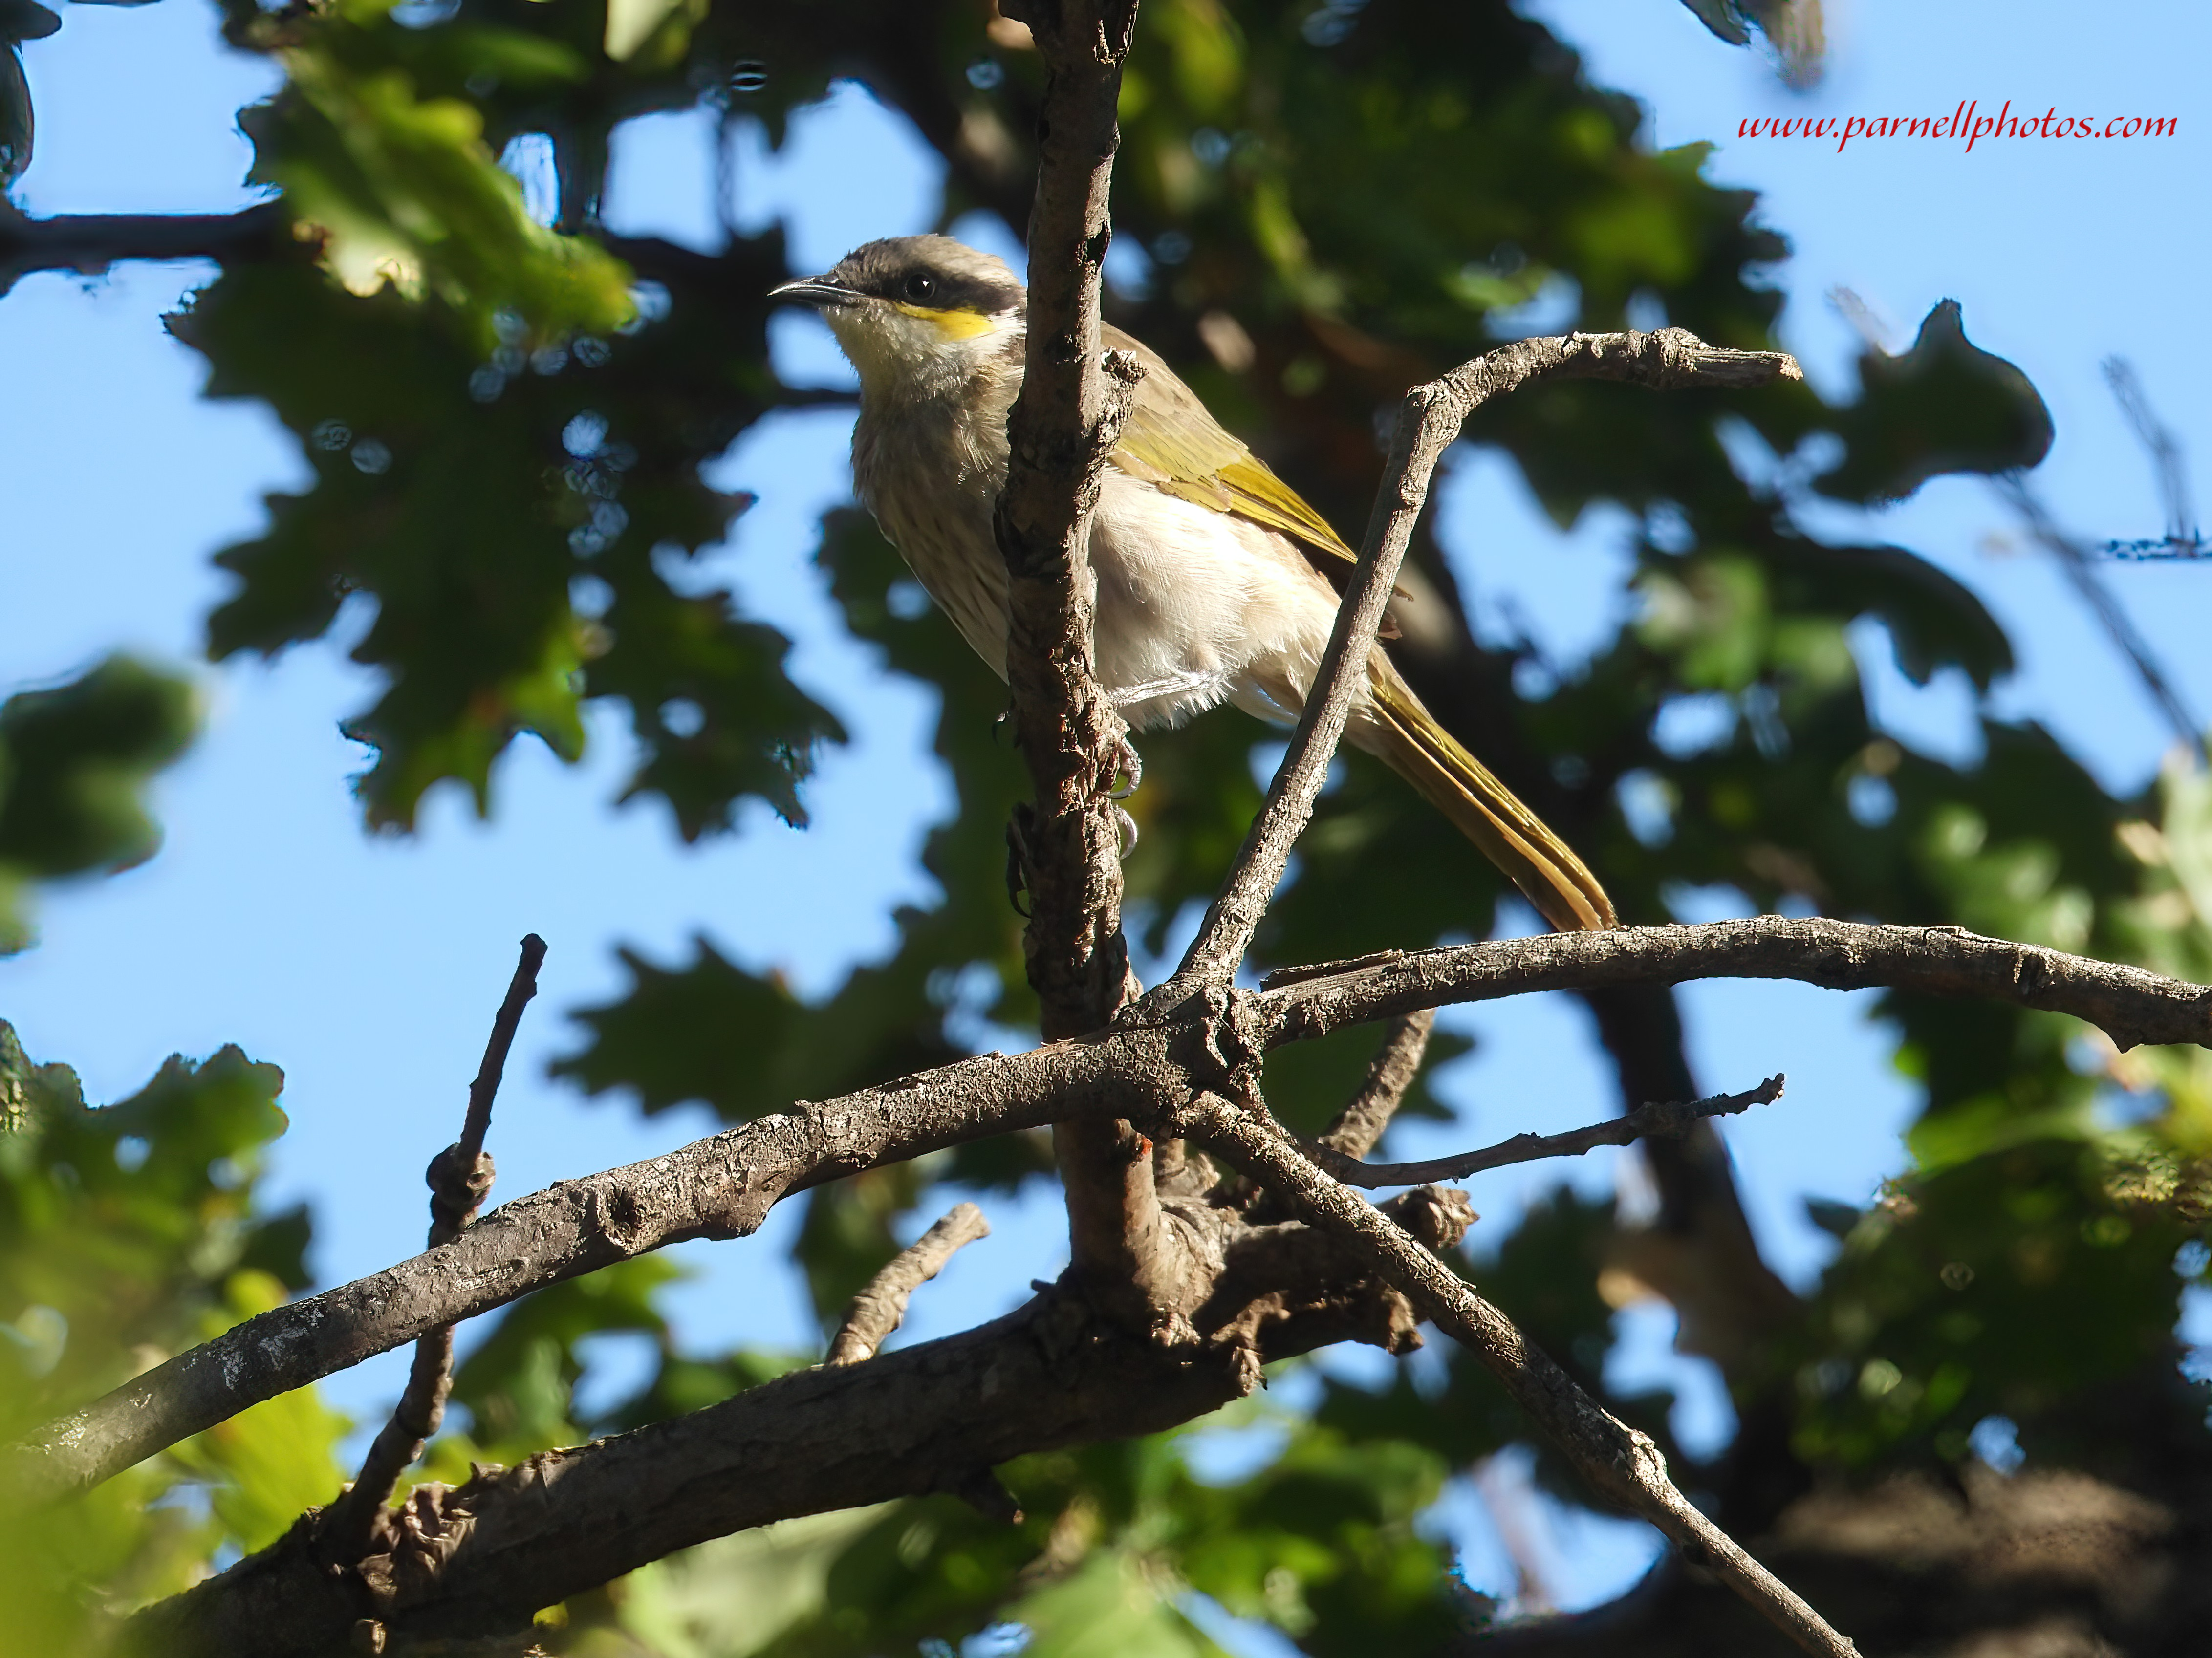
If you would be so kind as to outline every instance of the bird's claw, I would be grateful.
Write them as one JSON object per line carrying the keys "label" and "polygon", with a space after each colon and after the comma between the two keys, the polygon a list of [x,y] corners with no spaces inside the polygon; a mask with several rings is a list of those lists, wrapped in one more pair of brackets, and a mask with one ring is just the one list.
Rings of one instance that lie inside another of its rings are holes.
{"label": "bird's claw", "polygon": [[1006,829],[1007,853],[1005,873],[1006,884],[1012,908],[1026,920],[1032,914],[1024,901],[1028,890],[1027,872],[1029,861],[1028,828],[1033,820],[1029,807],[1018,803]]}
{"label": "bird's claw", "polygon": [[1127,780],[1109,791],[1109,798],[1117,802],[1130,799],[1141,785],[1143,771],[1141,756],[1125,734],[1116,741],[1112,775]]}
{"label": "bird's claw", "polygon": [[1125,860],[1134,851],[1139,841],[1139,830],[1135,820],[1125,809],[1116,804],[1112,807],[1121,835],[1120,857]]}

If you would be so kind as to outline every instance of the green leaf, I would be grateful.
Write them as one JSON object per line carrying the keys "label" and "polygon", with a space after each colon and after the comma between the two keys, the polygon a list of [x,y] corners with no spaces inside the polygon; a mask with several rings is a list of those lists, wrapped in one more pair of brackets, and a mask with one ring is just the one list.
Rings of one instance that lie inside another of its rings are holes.
{"label": "green leaf", "polygon": [[[147,1087],[118,1105],[88,1109],[70,1066],[31,1062],[10,1027],[0,1021],[0,1436],[10,1437],[306,1287],[304,1213],[263,1214],[253,1193],[263,1147],[283,1129],[281,1072],[227,1048],[200,1065],[173,1058]],[[114,1614],[204,1579],[217,1546],[257,1547],[338,1489],[331,1449],[344,1424],[307,1388],[271,1401],[62,1504],[27,1510],[0,1506],[0,1594],[10,1642],[44,1654],[106,1650]],[[180,1486],[205,1485],[207,1502],[177,1501]]]}
{"label": "green leaf", "polygon": [[629,272],[599,245],[536,225],[525,210],[520,188],[483,142],[481,112],[465,99],[419,97],[404,71],[356,65],[339,52],[307,47],[288,54],[288,87],[276,100],[240,118],[257,150],[251,181],[281,187],[288,212],[306,234],[319,240],[321,258],[349,290],[366,297],[389,285],[410,297],[433,294],[466,319],[477,349],[487,355],[501,342],[495,313],[506,307],[524,319],[534,343],[550,344],[575,331],[610,332],[633,315]]}
{"label": "green leaf", "polygon": [[[665,798],[687,837],[730,826],[736,799],[754,793],[795,821],[816,745],[843,738],[837,721],[784,677],[782,635],[734,616],[727,594],[679,591],[681,557],[718,538],[744,501],[707,489],[697,469],[767,408],[763,295],[779,246],[765,239],[714,279],[753,293],[749,306],[726,306],[703,279],[652,327],[610,339],[590,335],[532,356],[514,343],[487,362],[467,317],[439,298],[348,295],[302,258],[240,266],[204,292],[171,327],[212,361],[211,394],[264,398],[302,440],[316,474],[312,492],[272,497],[270,532],[217,556],[241,585],[210,620],[210,653],[275,653],[331,629],[347,596],[374,601],[374,618],[352,654],[385,675],[384,694],[347,727],[378,755],[359,785],[372,823],[406,828],[428,788],[456,780],[488,811],[493,762],[525,732],[572,762],[583,752],[583,700],[612,695],[628,702],[641,754],[625,794]],[[607,603],[575,608],[576,583],[603,585]],[[682,701],[697,718],[680,727],[672,709]]]}
{"label": "green leaf", "polygon": [[1168,1587],[1146,1573],[1142,1559],[1120,1550],[1097,1552],[1071,1576],[1017,1601],[1007,1609],[1007,1619],[1030,1629],[1032,1639],[1024,1650],[1042,1658],[1121,1658],[1122,1655],[1141,1653],[1164,1658],[1223,1658],[1222,1650],[1180,1615],[1164,1596]]}
{"label": "green leaf", "polygon": [[57,689],[20,693],[0,705],[0,955],[22,950],[33,940],[21,896],[29,883],[97,871],[112,872],[145,861],[159,848],[160,831],[144,809],[142,795],[152,774],[170,763],[188,746],[198,727],[197,701],[187,681],[118,655]]}

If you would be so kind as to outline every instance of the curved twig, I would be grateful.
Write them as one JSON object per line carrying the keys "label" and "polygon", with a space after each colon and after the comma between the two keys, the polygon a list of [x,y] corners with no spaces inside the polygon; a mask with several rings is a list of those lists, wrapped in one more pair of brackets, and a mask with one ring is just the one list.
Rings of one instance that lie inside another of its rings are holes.
{"label": "curved twig", "polygon": [[1836,920],[1765,916],[1724,922],[1545,935],[1367,958],[1340,965],[1302,968],[1261,981],[1270,1047],[1413,1010],[1543,991],[1724,978],[1790,979],[1835,989],[1887,987],[1931,995],[1996,1000],[2079,1017],[2104,1029],[2123,1051],[2141,1042],[2212,1045],[2212,990],[2133,967],[1978,935],[1956,926],[1910,927]]}
{"label": "curved twig", "polygon": [[1395,1019],[1358,1091],[1320,1136],[1320,1144],[1352,1159],[1364,1157],[1377,1144],[1421,1068],[1435,1021],[1435,1010],[1421,1008]]}
{"label": "curved twig", "polygon": [[[393,1485],[441,1427],[451,1388],[454,1326],[448,1322],[421,1335],[401,1398],[370,1446],[355,1480],[324,1513],[320,1533],[326,1558],[349,1561],[363,1553]],[[426,1176],[432,1190],[428,1248],[448,1243],[474,1222],[493,1181],[493,1165],[483,1151],[497,1091],[523,1012],[538,991],[537,979],[548,948],[544,939],[532,932],[521,940],[520,957],[470,1090],[460,1139],[433,1158]]]}
{"label": "curved twig", "polygon": [[1232,980],[1311,813],[1353,705],[1366,683],[1367,661],[1437,463],[1475,408],[1532,381],[1555,377],[1632,381],[1661,390],[1692,386],[1745,389],[1803,375],[1790,355],[1713,348],[1683,329],[1580,335],[1522,340],[1503,346],[1407,393],[1358,564],[1346,590],[1330,639],[1297,725],[1260,813],[1163,999],[1175,999],[1200,985],[1225,985]]}

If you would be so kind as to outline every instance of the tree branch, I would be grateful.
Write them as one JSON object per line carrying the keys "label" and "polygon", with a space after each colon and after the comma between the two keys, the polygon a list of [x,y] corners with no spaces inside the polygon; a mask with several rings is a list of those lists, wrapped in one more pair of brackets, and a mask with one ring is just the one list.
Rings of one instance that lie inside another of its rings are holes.
{"label": "tree branch", "polygon": [[264,255],[289,243],[287,216],[279,204],[268,203],[222,215],[63,215],[35,219],[0,200],[0,295],[4,295],[24,276],[43,270],[64,270],[88,276],[103,273],[115,264],[129,261],[224,260]]}
{"label": "tree branch", "polygon": [[[1039,112],[1037,185],[1028,228],[1029,288],[1024,380],[1009,417],[1010,465],[994,522],[1008,574],[1007,673],[1017,737],[1032,777],[1035,808],[1018,808],[1012,841],[1032,902],[1024,955],[1048,1039],[1102,1027],[1137,990],[1121,927],[1120,829],[1109,797],[1125,726],[1092,670],[1095,583],[1087,550],[1107,459],[1128,415],[1139,369],[1129,353],[1101,354],[1100,279],[1111,234],[1109,204],[1121,70],[1134,24],[1136,0],[1033,0],[1013,14],[1030,26],[1048,75]],[[1121,1121],[1067,1124],[1054,1133],[1069,1211],[1073,1267],[1089,1285],[1139,1322],[1151,1323],[1182,1272],[1158,1208],[1150,1146]]]}
{"label": "tree branch", "polygon": [[981,1211],[972,1202],[962,1202],[929,1228],[923,1236],[893,1259],[855,1296],[829,1349],[825,1363],[833,1366],[861,1363],[873,1357],[882,1343],[901,1326],[911,1296],[923,1284],[933,1278],[960,1248],[989,1236],[990,1227]]}
{"label": "tree branch", "polygon": [[432,1328],[489,1311],[532,1291],[684,1240],[748,1236],[781,1198],[852,1173],[1006,1131],[1177,1102],[1186,1071],[1169,1046],[1188,1032],[1150,1029],[1099,1042],[1054,1044],[1016,1058],[989,1054],[757,1121],[660,1157],[557,1185],[496,1208],[451,1242],[381,1272],[259,1315],[154,1369],[11,1447],[0,1460],[0,1486],[19,1500],[48,1499],[91,1485],[238,1412],[411,1340]]}
{"label": "tree branch", "polygon": [[92,1484],[240,1410],[545,1285],[688,1238],[746,1236],[782,1197],[843,1175],[999,1133],[1079,1119],[1169,1117],[1198,1091],[1217,1089],[1267,1048],[1431,1006],[1554,989],[1723,977],[1786,978],[1839,989],[1891,986],[1923,994],[2004,1001],[2078,1017],[2102,1028],[2123,1048],[2143,1042],[2212,1045],[2212,990],[2142,970],[1947,929],[1766,917],[1701,926],[1557,934],[1400,955],[1275,975],[1266,994],[1208,991],[1159,1019],[1127,1009],[1113,1030],[1011,1057],[987,1054],[766,1118],[653,1159],[559,1185],[495,1209],[452,1242],[374,1275],[256,1317],[26,1436],[0,1459],[0,1481],[21,1498],[52,1497]]}
{"label": "tree branch", "polygon": [[[325,1558],[349,1561],[364,1552],[392,1486],[402,1473],[415,1462],[441,1424],[451,1387],[454,1326],[448,1322],[421,1336],[402,1397],[372,1444],[356,1479],[324,1513],[321,1533]],[[505,1064],[526,1006],[538,992],[537,976],[548,949],[544,939],[533,932],[521,941],[520,955],[470,1092],[460,1139],[433,1158],[425,1176],[433,1192],[427,1247],[434,1249],[456,1237],[474,1221],[494,1181],[493,1162],[483,1151]]]}
{"label": "tree branch", "polygon": [[1421,1008],[1393,1021],[1358,1091],[1331,1122],[1320,1139],[1320,1144],[1350,1159],[1364,1157],[1379,1141],[1421,1068],[1435,1021],[1435,1010]]}
{"label": "tree branch", "polygon": [[1954,926],[1917,927],[1765,916],[1711,924],[1553,934],[1426,950],[1268,975],[1261,998],[1270,1046],[1426,1007],[1545,991],[1631,983],[1674,984],[1711,978],[1789,979],[1835,989],[1888,987],[1937,996],[1996,1000],[2078,1017],[2105,1030],[2123,1051],[2142,1042],[2212,1045],[2212,990],[2138,969],[1978,935]]}
{"label": "tree branch", "polygon": [[1293,737],[1236,862],[1164,995],[1185,994],[1195,984],[1226,984],[1233,979],[1312,810],[1356,698],[1365,689],[1369,655],[1438,461],[1474,410],[1492,398],[1549,377],[1626,380],[1663,390],[1688,386],[1748,388],[1803,376],[1794,360],[1785,354],[1712,348],[1682,329],[1528,339],[1501,347],[1407,393],[1360,556]]}
{"label": "tree branch", "polygon": [[[322,1658],[359,1628],[368,1649],[455,1650],[470,1637],[513,1637],[535,1612],[693,1543],[775,1521],[942,1490],[1009,1515],[1012,1503],[988,1471],[1016,1455],[1175,1427],[1250,1391],[1264,1363],[1349,1339],[1403,1351],[1420,1345],[1411,1307],[1337,1238],[1297,1225],[1249,1228],[1228,1211],[1212,1211],[1217,1230],[1206,1276],[1190,1285],[1190,1339],[1171,1346],[1100,1313],[1085,1297],[1055,1287],[1008,1317],[947,1339],[795,1373],[699,1412],[586,1446],[544,1452],[511,1469],[488,1468],[458,1490],[425,1485],[410,1494],[406,1521],[354,1574],[331,1575],[312,1549],[312,1521],[225,1574],[143,1612],[128,1632],[131,1649],[162,1658]],[[1383,1212],[1435,1248],[1455,1245],[1472,1218],[1462,1193],[1424,1189],[1392,1199]]]}
{"label": "tree branch", "polygon": [[1119,935],[1119,833],[1108,798],[1122,724],[1092,671],[1095,588],[1087,546],[1107,459],[1127,417],[1137,371],[1133,361],[1106,360],[1100,349],[1099,283],[1110,234],[1108,200],[1113,158],[1120,142],[1115,111],[1135,9],[1133,0],[1036,0],[1025,13],[1049,75],[1039,118],[1039,180],[1029,228],[1030,265],[1024,377],[1009,418],[1010,468],[994,513],[994,531],[1009,573],[1007,668],[1018,742],[1031,772],[1037,808],[1021,835],[1033,909],[1024,944],[1048,1040],[1099,1028],[1127,997],[1127,950]]}
{"label": "tree branch", "polygon": [[1263,1185],[1310,1225],[1337,1234],[1412,1300],[1421,1313],[1475,1355],[1562,1450],[1596,1493],[1653,1524],[1772,1621],[1804,1650],[1829,1658],[1856,1658],[1856,1648],[1685,1498],[1668,1477],[1664,1460],[1649,1436],[1627,1428],[1595,1403],[1504,1316],[1386,1217],[1305,1161],[1289,1138],[1272,1120],[1241,1111],[1218,1097],[1206,1097],[1179,1115],[1179,1126]]}
{"label": "tree branch", "polygon": [[[1092,1314],[1078,1298],[1055,1293],[958,1336],[883,1353],[864,1363],[813,1367],[747,1390],[715,1406],[585,1446],[547,1451],[454,1488],[418,1487],[410,1536],[368,1578],[369,1604],[325,1573],[297,1529],[275,1546],[138,1616],[127,1635],[128,1649],[157,1658],[315,1658],[345,1650],[356,1619],[373,1618],[389,1647],[508,1634],[528,1627],[533,1612],[693,1544],[775,1521],[974,1485],[980,1473],[1020,1455],[1175,1427],[1240,1396],[1246,1381],[1234,1345],[1170,1352]],[[1334,1327],[1316,1333],[1332,1341],[1349,1333]]]}
{"label": "tree branch", "polygon": [[1303,1148],[1318,1168],[1344,1184],[1369,1190],[1463,1178],[1489,1169],[1530,1161],[1582,1155],[1599,1146],[1625,1145],[1642,1138],[1680,1136],[1698,1122],[1774,1102],[1783,1095],[1784,1078],[1778,1073],[1751,1090],[1689,1102],[1649,1103],[1605,1122],[1550,1136],[1525,1133],[1486,1149],[1438,1159],[1390,1164],[1369,1164],[1339,1151],[1324,1140]]}

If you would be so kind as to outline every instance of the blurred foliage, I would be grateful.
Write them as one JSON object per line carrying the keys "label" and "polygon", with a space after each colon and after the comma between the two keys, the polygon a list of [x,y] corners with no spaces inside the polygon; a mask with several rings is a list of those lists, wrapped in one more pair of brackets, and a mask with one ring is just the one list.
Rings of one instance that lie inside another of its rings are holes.
{"label": "blurred foliage", "polygon": [[54,689],[19,693],[0,704],[0,957],[23,950],[33,941],[27,906],[30,882],[130,867],[152,857],[161,838],[140,799],[152,774],[174,760],[191,742],[198,721],[192,692],[186,682],[120,655]]}
{"label": "blurred foliage", "polygon": [[1909,495],[1932,476],[1955,471],[1996,473],[2034,466],[2046,455],[2055,434],[2048,410],[2026,375],[2014,365],[1975,348],[1966,337],[1959,303],[1946,300],[1929,312],[1911,349],[1894,357],[1870,351],[1863,360],[1863,394],[1837,419],[1837,430],[1846,445],[1844,463],[1818,483],[1824,493],[1875,503]]}
{"label": "blurred foliage", "polygon": [[[228,1047],[200,1065],[173,1058],[143,1090],[112,1106],[88,1108],[70,1067],[28,1059],[10,1025],[0,1021],[0,1436],[14,1436],[307,1287],[306,1212],[264,1212],[253,1195],[264,1146],[284,1128],[279,1071]],[[258,1406],[51,1511],[10,1504],[0,1512],[0,1594],[11,1652],[68,1654],[86,1649],[112,1612],[188,1586],[218,1552],[258,1549],[289,1527],[306,1506],[330,1500],[342,1479],[333,1450],[347,1424],[308,1388]]]}
{"label": "blurred foliage", "polygon": [[[283,90],[241,118],[283,219],[275,240],[242,246],[173,325],[209,361],[210,395],[260,399],[296,434],[313,477],[219,562],[236,584],[209,622],[215,657],[335,639],[381,684],[350,729],[374,754],[360,786],[368,822],[402,829],[442,781],[489,807],[496,761],[525,732],[575,759],[595,699],[623,704],[635,756],[624,797],[658,796],[687,839],[729,828],[749,795],[797,822],[815,748],[842,738],[834,712],[785,674],[786,642],[696,573],[746,502],[709,489],[700,469],[775,410],[823,400],[771,371],[766,290],[787,273],[781,234],[729,234],[716,254],[604,234],[595,222],[611,131],[627,118],[692,107],[781,143],[793,114],[848,76],[906,114],[946,165],[944,211],[1024,219],[1040,66],[985,6],[692,0],[340,0],[311,8],[224,0],[230,40],[283,64]],[[1831,407],[1802,384],[1722,397],[1565,382],[1486,407],[1468,436],[1507,453],[1559,525],[1611,501],[1636,524],[1627,623],[1579,664],[1475,628],[1480,550],[1416,544],[1421,616],[1397,648],[1421,695],[1591,861],[1631,921],[1668,920],[1686,890],[1733,889],[1755,907],[1956,926],[2212,980],[2212,781],[2179,766],[2142,799],[2116,799],[2041,729],[1986,718],[1970,763],[1915,754],[1872,723],[1853,639],[1882,636],[1916,683],[1952,669],[1985,693],[2014,666],[2004,632],[1967,589],[1906,548],[1813,535],[1797,508],[1899,499],[1935,476],[2033,466],[2052,435],[2035,389],[1941,305],[1903,354],[1866,353],[1857,400]],[[1672,322],[1729,345],[1769,344],[1786,244],[1689,149],[1651,152],[1632,101],[1587,83],[1573,52],[1501,0],[1147,0],[1124,89],[1115,210],[1129,276],[1109,306],[1340,526],[1362,523],[1380,466],[1376,419],[1409,382],[1534,328]],[[1479,1369],[1445,1353],[1371,1388],[1328,1380],[1310,1414],[1255,1402],[1183,1433],[1028,1458],[1002,1472],[1027,1517],[1011,1528],[940,1496],[724,1539],[575,1601],[554,1645],[582,1655],[946,1653],[979,1630],[1021,1624],[1032,1654],[1208,1653],[1193,1594],[1320,1653],[1431,1650],[1490,1616],[1425,1521],[1446,1481],[1526,1437],[1516,1411]],[[2122,1466],[2134,1424],[2092,1419],[2081,1403],[2173,1366],[2175,1311],[2212,1215],[2212,1054],[2164,1049],[2124,1054],[2056,1017],[1895,995],[1881,1009],[1926,1099],[1906,1169],[1868,1210],[1823,1206],[1840,1252],[1790,1327],[1730,1377],[1743,1416],[1779,1413],[1798,1473],[1838,1480],[1960,1461],[1982,1418],[2008,1418],[2029,1456]],[[700,939],[675,963],[624,951],[629,990],[591,1011],[564,1076],[654,1111],[697,1099],[734,1122],[1031,1035],[1002,834],[1024,774],[996,723],[1005,696],[860,513],[827,518],[817,557],[853,634],[942,698],[935,746],[959,799],[922,854],[942,901],[900,911],[896,948],[816,1003]],[[92,1112],[65,1068],[31,1066],[0,1026],[0,1415],[22,1426],[303,1285],[307,1219],[254,1209],[255,1155],[278,1127],[276,1074],[229,1050]],[[47,1651],[70,1651],[104,1610],[165,1593],[335,1489],[337,1420],[308,1392],[270,1403],[106,1485],[58,1522],[0,1535],[0,1598]],[[669,1264],[645,1260],[538,1293],[498,1315],[469,1351],[430,1477],[699,1409],[811,1357],[690,1351],[668,1321]],[[0,892],[150,852],[137,791],[190,734],[183,688],[123,661],[0,709]],[[1347,756],[1259,944],[1264,966],[1485,934],[1500,920],[1498,878],[1395,779]],[[1229,714],[1147,739],[1127,914],[1141,953],[1170,952],[1243,837],[1273,743]],[[1478,1236],[1463,1269],[1589,1388],[1668,1448],[1669,1396],[1606,1390],[1615,1317],[1599,1287],[1624,1225],[1613,1204],[1562,1193]],[[794,1248],[824,1322],[954,1187],[1005,1190],[1050,1170],[1044,1138],[1023,1134],[815,1191]],[[1371,1033],[1276,1055],[1266,1085],[1287,1121],[1317,1127],[1358,1081]],[[1817,6],[1698,0],[1690,8],[1724,39],[1763,33],[1790,77],[1818,69]],[[0,57],[0,172],[27,156],[32,119],[10,45]],[[559,200],[537,217],[497,158],[519,139],[550,152]],[[1234,1479],[1200,1477],[1217,1435],[1267,1451]],[[1535,1477],[1563,1501],[1584,1494],[1540,1455]],[[27,39],[45,14],[18,3],[0,33]]]}
{"label": "blurred foliage", "polygon": [[[664,1654],[669,1658],[821,1658],[895,1650],[949,1653],[968,1631],[1018,1624],[1030,1633],[1024,1652],[1066,1658],[1142,1653],[1196,1658],[1221,1651],[1185,1614],[1192,1594],[1206,1595],[1232,1615],[1272,1622],[1317,1655],[1424,1649],[1476,1625],[1490,1606],[1449,1575],[1445,1551],[1415,1524],[1439,1493],[1445,1467],[1437,1456],[1404,1442],[1379,1449],[1303,1423],[1260,1400],[1233,1406],[1191,1427],[1146,1440],[1024,1458],[999,1471],[1024,1513],[1016,1526],[983,1518],[952,1497],[933,1497],[786,1524],[708,1544],[634,1575],[570,1627],[566,1650],[580,1655]],[[1206,1444],[1228,1436],[1258,1442],[1257,1466],[1229,1480],[1201,1477]]]}

